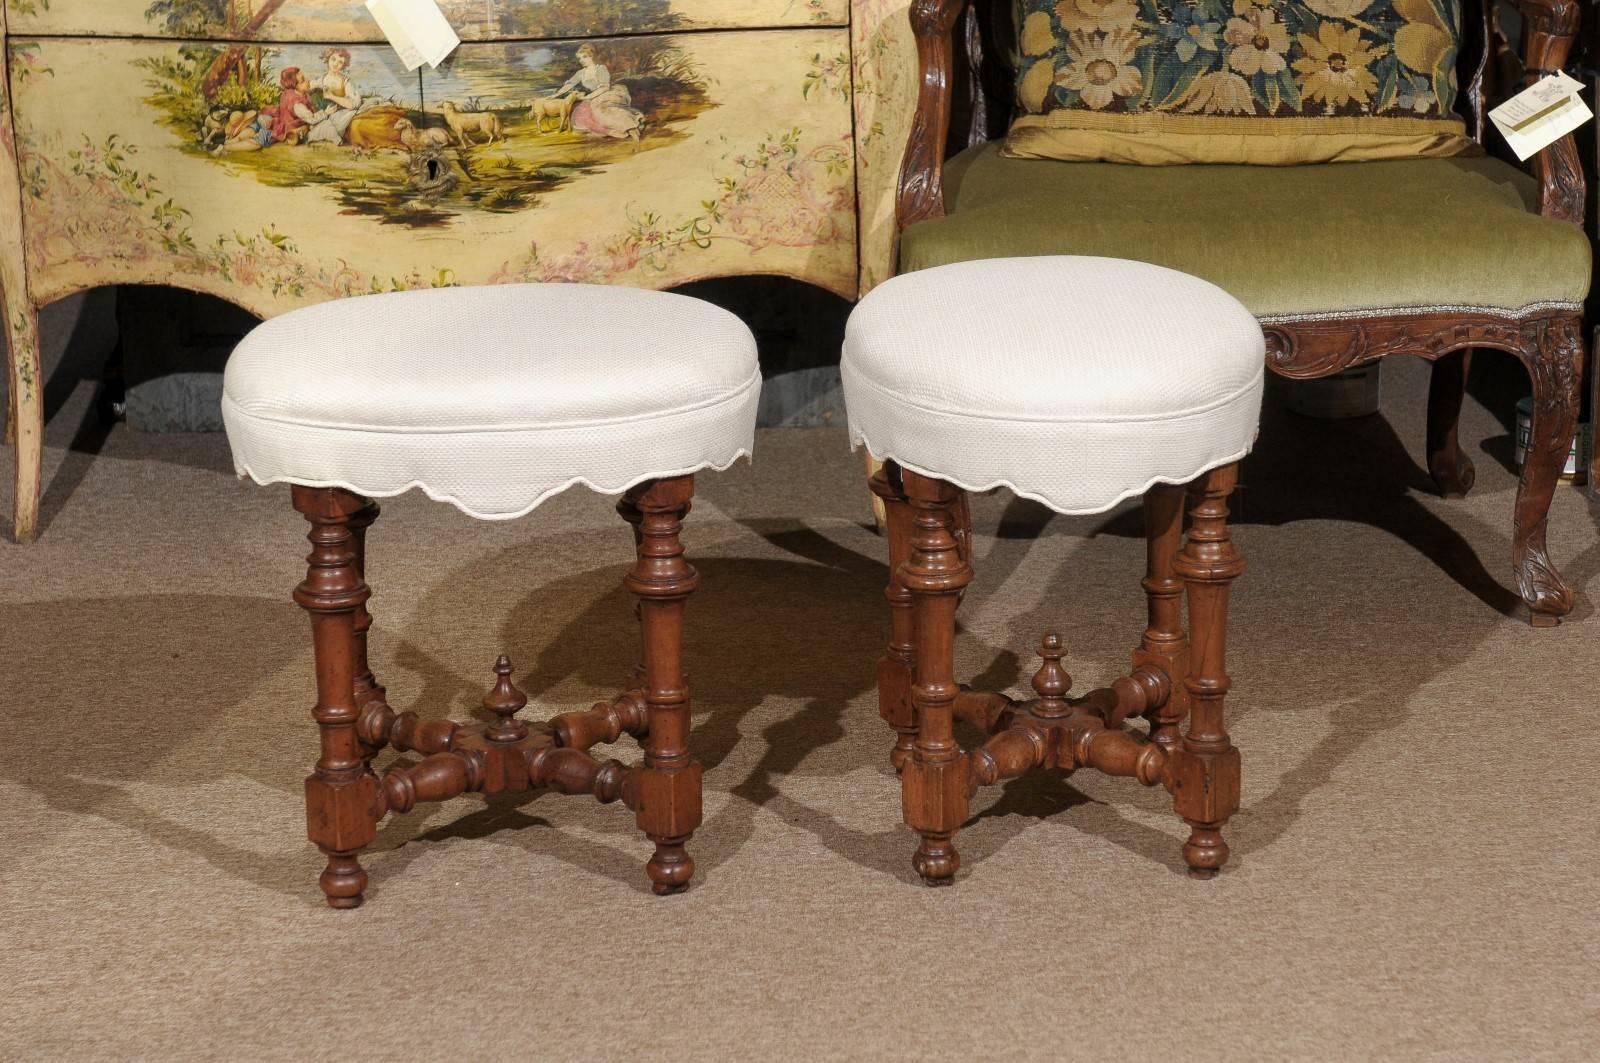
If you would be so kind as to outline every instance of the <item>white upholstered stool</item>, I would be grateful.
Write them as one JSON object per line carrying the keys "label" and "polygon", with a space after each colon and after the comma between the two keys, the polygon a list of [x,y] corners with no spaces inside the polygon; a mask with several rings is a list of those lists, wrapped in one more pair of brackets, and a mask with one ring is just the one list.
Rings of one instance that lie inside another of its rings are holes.
{"label": "white upholstered stool", "polygon": [[[879,669],[880,712],[899,735],[892,758],[902,774],[905,819],[922,837],[913,865],[929,884],[949,883],[960,863],[952,842],[975,788],[1041,768],[1093,768],[1167,786],[1192,833],[1182,852],[1193,875],[1209,878],[1228,859],[1221,829],[1238,805],[1239,759],[1224,726],[1226,608],[1230,585],[1244,567],[1231,543],[1225,502],[1256,433],[1266,354],[1261,327],[1239,302],[1209,283],[1153,265],[1100,258],[1045,257],[964,262],[896,277],[867,295],[850,318],[841,366],[851,438],[885,463],[871,487],[885,501],[890,557],[891,640]],[[1070,699],[1059,637],[1046,634],[1033,687],[1039,698],[1024,703],[956,686],[953,667],[954,616],[962,590],[972,579],[965,491],[999,486],[1064,513],[1094,513],[1143,494],[1148,546],[1148,623],[1129,674],[1103,689]],[[953,717],[972,719],[992,736],[981,749],[966,753],[953,738]],[[1133,716],[1148,720],[1148,732],[1123,726]],[[1186,588],[1189,607],[1186,635],[1180,599]],[[1184,536],[1186,493],[1192,518]]]}
{"label": "white upholstered stool", "polygon": [[[725,468],[751,451],[760,382],[754,338],[738,318],[709,304],[672,294],[589,285],[519,285],[385,294],[326,303],[271,319],[250,333],[233,354],[225,375],[223,413],[237,469],[259,483],[292,483],[294,505],[312,524],[308,575],[294,597],[313,617],[321,756],[306,784],[309,836],[329,858],[320,885],[334,908],[360,905],[367,877],[357,860],[384,815],[463,793],[548,788],[625,802],[656,849],[646,868],[657,894],[685,889],[694,870],[684,846],[700,821],[700,768],[688,754],[689,698],[681,666],[683,605],[698,581],[678,539],[697,470]],[[551,495],[577,483],[623,496],[616,508],[632,527],[638,559],[624,583],[639,599],[643,658],[616,699],[532,728],[514,715],[527,701],[511,682],[512,666],[503,655],[496,663],[497,682],[484,701],[496,722],[469,727],[392,710],[367,663],[365,537],[379,510],[373,499],[417,488],[478,518],[504,519],[526,514]],[[625,733],[641,740],[645,757],[636,767],[595,759],[585,751]],[[370,761],[385,745],[425,755],[375,776]]]}

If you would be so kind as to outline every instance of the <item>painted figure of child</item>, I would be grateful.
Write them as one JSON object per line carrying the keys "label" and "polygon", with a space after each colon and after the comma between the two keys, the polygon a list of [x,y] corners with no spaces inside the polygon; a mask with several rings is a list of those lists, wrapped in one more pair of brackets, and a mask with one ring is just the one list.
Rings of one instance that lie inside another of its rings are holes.
{"label": "painted figure of child", "polygon": [[299,67],[288,67],[280,73],[281,92],[271,128],[271,141],[277,143],[298,144],[304,142],[311,124],[316,121],[319,113],[312,108],[310,94],[310,81]]}
{"label": "painted figure of child", "polygon": [[280,97],[276,107],[263,108],[258,111],[234,111],[229,115],[221,143],[213,150],[213,154],[259,151],[273,143],[297,144],[303,141],[310,126],[319,114],[311,108],[309,81],[298,67],[288,67],[280,73]]}

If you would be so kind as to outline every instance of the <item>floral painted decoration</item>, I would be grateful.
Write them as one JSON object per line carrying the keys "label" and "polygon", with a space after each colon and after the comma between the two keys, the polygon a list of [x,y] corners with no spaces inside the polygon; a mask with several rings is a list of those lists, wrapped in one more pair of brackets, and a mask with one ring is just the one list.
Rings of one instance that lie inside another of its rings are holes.
{"label": "floral painted decoration", "polygon": [[1070,109],[1111,115],[1153,113],[1265,117],[1450,117],[1457,89],[1454,70],[1460,39],[1460,0],[1017,0],[1021,53],[1018,93],[1023,110],[1036,116]]}

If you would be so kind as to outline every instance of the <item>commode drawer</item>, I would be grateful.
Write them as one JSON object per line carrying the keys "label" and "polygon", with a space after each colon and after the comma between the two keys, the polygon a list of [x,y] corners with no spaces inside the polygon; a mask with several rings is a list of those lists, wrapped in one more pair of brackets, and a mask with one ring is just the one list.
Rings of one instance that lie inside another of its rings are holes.
{"label": "commode drawer", "polygon": [[[244,0],[227,4],[185,0],[158,5],[138,0],[5,0],[9,32],[16,36],[162,37],[201,40],[246,40],[319,43],[382,42],[383,38],[361,0]],[[712,29],[843,26],[849,23],[849,0],[440,0],[440,7],[463,40],[485,40],[590,37]]]}
{"label": "commode drawer", "polygon": [[[406,72],[387,45],[211,45],[154,40],[12,39],[12,92],[22,183],[24,238],[33,296],[43,302],[97,283],[166,283],[219,294],[260,313],[362,292],[447,284],[576,280],[664,287],[707,276],[765,273],[795,276],[851,297],[857,280],[847,30],[788,29],[534,42],[465,44],[438,71]],[[582,101],[559,89],[586,85]]]}

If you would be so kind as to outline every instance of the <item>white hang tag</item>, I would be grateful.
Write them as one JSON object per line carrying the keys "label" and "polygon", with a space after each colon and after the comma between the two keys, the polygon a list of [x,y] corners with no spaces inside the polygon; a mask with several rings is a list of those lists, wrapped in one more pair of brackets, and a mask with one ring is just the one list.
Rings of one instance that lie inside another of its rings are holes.
{"label": "white hang tag", "polygon": [[1490,111],[1489,116],[1520,160],[1525,160],[1592,118],[1594,114],[1578,95],[1584,85],[1563,72],[1559,71],[1546,77]]}
{"label": "white hang tag", "polygon": [[408,70],[414,70],[425,62],[436,68],[461,42],[435,0],[366,0],[366,7]]}

